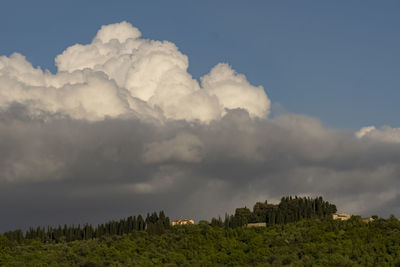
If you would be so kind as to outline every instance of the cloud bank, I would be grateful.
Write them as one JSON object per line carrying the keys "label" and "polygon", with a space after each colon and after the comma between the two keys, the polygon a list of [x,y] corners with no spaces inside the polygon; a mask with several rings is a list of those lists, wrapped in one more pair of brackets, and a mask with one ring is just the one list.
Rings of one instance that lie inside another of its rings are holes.
{"label": "cloud bank", "polygon": [[251,85],[244,75],[236,73],[228,64],[220,63],[198,81],[188,73],[188,59],[172,42],[143,39],[139,30],[126,22],[116,24],[102,26],[90,44],[70,46],[54,59],[59,71],[55,74],[34,67],[20,54],[0,57],[0,211],[5,219],[0,222],[0,231],[39,224],[99,222],[128,215],[162,209],[174,217],[209,218],[243,205],[251,205],[256,201],[277,200],[284,195],[320,195],[337,204],[340,210],[365,215],[378,214],[384,216],[399,211],[400,145],[400,129],[388,127],[366,127],[355,133],[326,128],[317,119],[301,115],[285,114],[269,119],[270,101],[262,86]]}

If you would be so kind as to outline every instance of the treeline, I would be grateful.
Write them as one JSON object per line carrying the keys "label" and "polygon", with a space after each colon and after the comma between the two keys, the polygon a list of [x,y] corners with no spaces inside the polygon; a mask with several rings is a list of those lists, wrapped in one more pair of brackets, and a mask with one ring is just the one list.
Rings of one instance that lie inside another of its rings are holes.
{"label": "treeline", "polygon": [[[95,227],[89,224],[74,226],[69,226],[47,227],[47,229],[43,227],[31,228],[24,234],[22,230],[11,231],[4,233],[4,236],[13,241],[21,242],[25,239],[32,240],[39,240],[43,242],[68,242],[76,240],[87,240],[104,236],[108,236],[128,234],[137,231],[146,231],[151,234],[160,234],[170,227],[170,219],[162,211],[158,213],[147,214],[145,220],[141,215],[137,216],[133,216],[117,221],[110,221],[104,224],[100,224]],[[210,223],[206,221],[201,221],[201,223],[209,224],[210,226],[230,228],[241,227],[249,223],[265,223],[269,226],[277,224],[286,224],[292,222],[296,222],[302,219],[319,218],[330,216],[337,211],[336,206],[326,201],[321,197],[312,198],[308,197],[290,197],[282,197],[280,204],[269,204],[266,200],[264,203],[258,202],[255,204],[252,211],[246,207],[242,208],[237,208],[234,215],[225,214],[225,220],[213,218]]]}
{"label": "treeline", "polygon": [[337,209],[335,205],[323,200],[322,197],[311,198],[309,197],[293,197],[282,197],[279,204],[268,204],[267,200],[263,203],[258,201],[253,207],[253,211],[246,207],[242,208],[237,208],[234,215],[225,215],[225,219],[223,222],[220,217],[219,219],[213,218],[210,225],[217,226],[223,226],[231,228],[239,227],[251,223],[265,223],[269,226],[277,224],[284,224],[292,222],[296,222],[303,219],[320,218],[326,217],[336,213]]}
{"label": "treeline", "polygon": [[17,230],[5,232],[3,235],[12,241],[16,241],[20,244],[24,239],[33,240],[39,240],[45,243],[48,242],[68,242],[78,240],[87,240],[104,236],[108,236],[128,234],[137,231],[146,231],[151,234],[160,234],[170,227],[170,220],[162,210],[158,213],[147,214],[145,220],[141,215],[137,216],[131,216],[125,219],[122,219],[118,221],[110,221],[106,223],[97,225],[97,227],[94,227],[90,224],[86,224],[82,226],[70,226],[64,225],[63,228],[60,224],[57,228],[50,227],[44,228],[45,227],[29,228],[24,235],[23,230]]}

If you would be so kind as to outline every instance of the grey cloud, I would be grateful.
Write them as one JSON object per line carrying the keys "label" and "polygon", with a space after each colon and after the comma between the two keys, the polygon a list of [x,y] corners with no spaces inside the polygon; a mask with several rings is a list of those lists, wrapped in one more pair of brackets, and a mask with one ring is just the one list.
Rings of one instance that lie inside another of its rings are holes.
{"label": "grey cloud", "polygon": [[202,144],[196,136],[182,133],[170,139],[158,142],[154,142],[147,144],[145,149],[144,156],[144,161],[147,163],[160,163],[165,161],[174,160],[185,162],[200,162],[202,159]]}
{"label": "grey cloud", "polygon": [[244,205],[250,206],[260,200],[277,200],[283,195],[322,195],[328,200],[338,204],[339,210],[369,215],[375,213],[385,216],[398,210],[398,200],[400,144],[355,138],[354,133],[324,128],[318,120],[304,116],[286,114],[273,119],[252,119],[245,110],[231,110],[220,120],[205,124],[182,121],[148,122],[133,118],[118,119],[112,118],[94,122],[73,119],[44,112],[41,116],[32,118],[31,113],[17,105],[0,112],[0,211],[3,216],[0,225],[1,230],[40,224],[99,222],[110,219],[137,213],[163,209],[174,217],[210,218]]}

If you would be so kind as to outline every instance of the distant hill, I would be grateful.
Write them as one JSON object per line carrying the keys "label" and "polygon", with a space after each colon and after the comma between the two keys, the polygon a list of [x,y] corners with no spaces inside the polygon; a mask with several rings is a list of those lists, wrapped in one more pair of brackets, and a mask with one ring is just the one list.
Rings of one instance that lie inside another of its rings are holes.
{"label": "distant hill", "polygon": [[[393,216],[387,219],[379,218],[366,223],[358,216],[352,216],[348,221],[333,220],[330,214],[336,211],[336,207],[318,198],[308,198],[284,197],[279,204],[256,203],[252,211],[246,208],[238,208],[234,215],[226,215],[224,220],[214,218],[211,222],[201,221],[195,225],[171,226],[169,219],[163,212],[148,214],[145,218],[139,215],[98,225],[70,226],[31,229],[24,233],[19,230],[7,232],[0,236],[0,266],[286,266],[400,266],[400,221]],[[258,222],[265,220],[267,227],[245,228],[247,223]],[[275,220],[268,220],[275,211]]]}

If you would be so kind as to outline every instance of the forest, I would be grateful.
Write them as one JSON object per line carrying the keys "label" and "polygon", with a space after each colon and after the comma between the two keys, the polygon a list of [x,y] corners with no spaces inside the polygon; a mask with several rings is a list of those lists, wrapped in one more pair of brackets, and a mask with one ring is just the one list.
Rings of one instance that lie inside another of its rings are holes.
{"label": "forest", "polygon": [[[367,223],[363,222],[359,216],[353,216],[347,221],[333,220],[331,215],[336,212],[336,206],[325,201],[320,197],[315,198],[283,197],[279,204],[256,203],[252,211],[246,207],[237,209],[233,215],[226,214],[224,219],[214,217],[210,222],[203,220],[194,225],[170,226],[170,219],[162,211],[158,213],[154,212],[144,217],[140,215],[93,226],[88,224],[75,226],[41,227],[31,228],[24,232],[20,230],[9,231],[0,235],[0,266],[183,266],[368,266],[400,266],[400,221],[393,216],[387,219],[374,216],[375,220]],[[255,222],[266,222],[267,227],[247,228],[246,224]]]}

